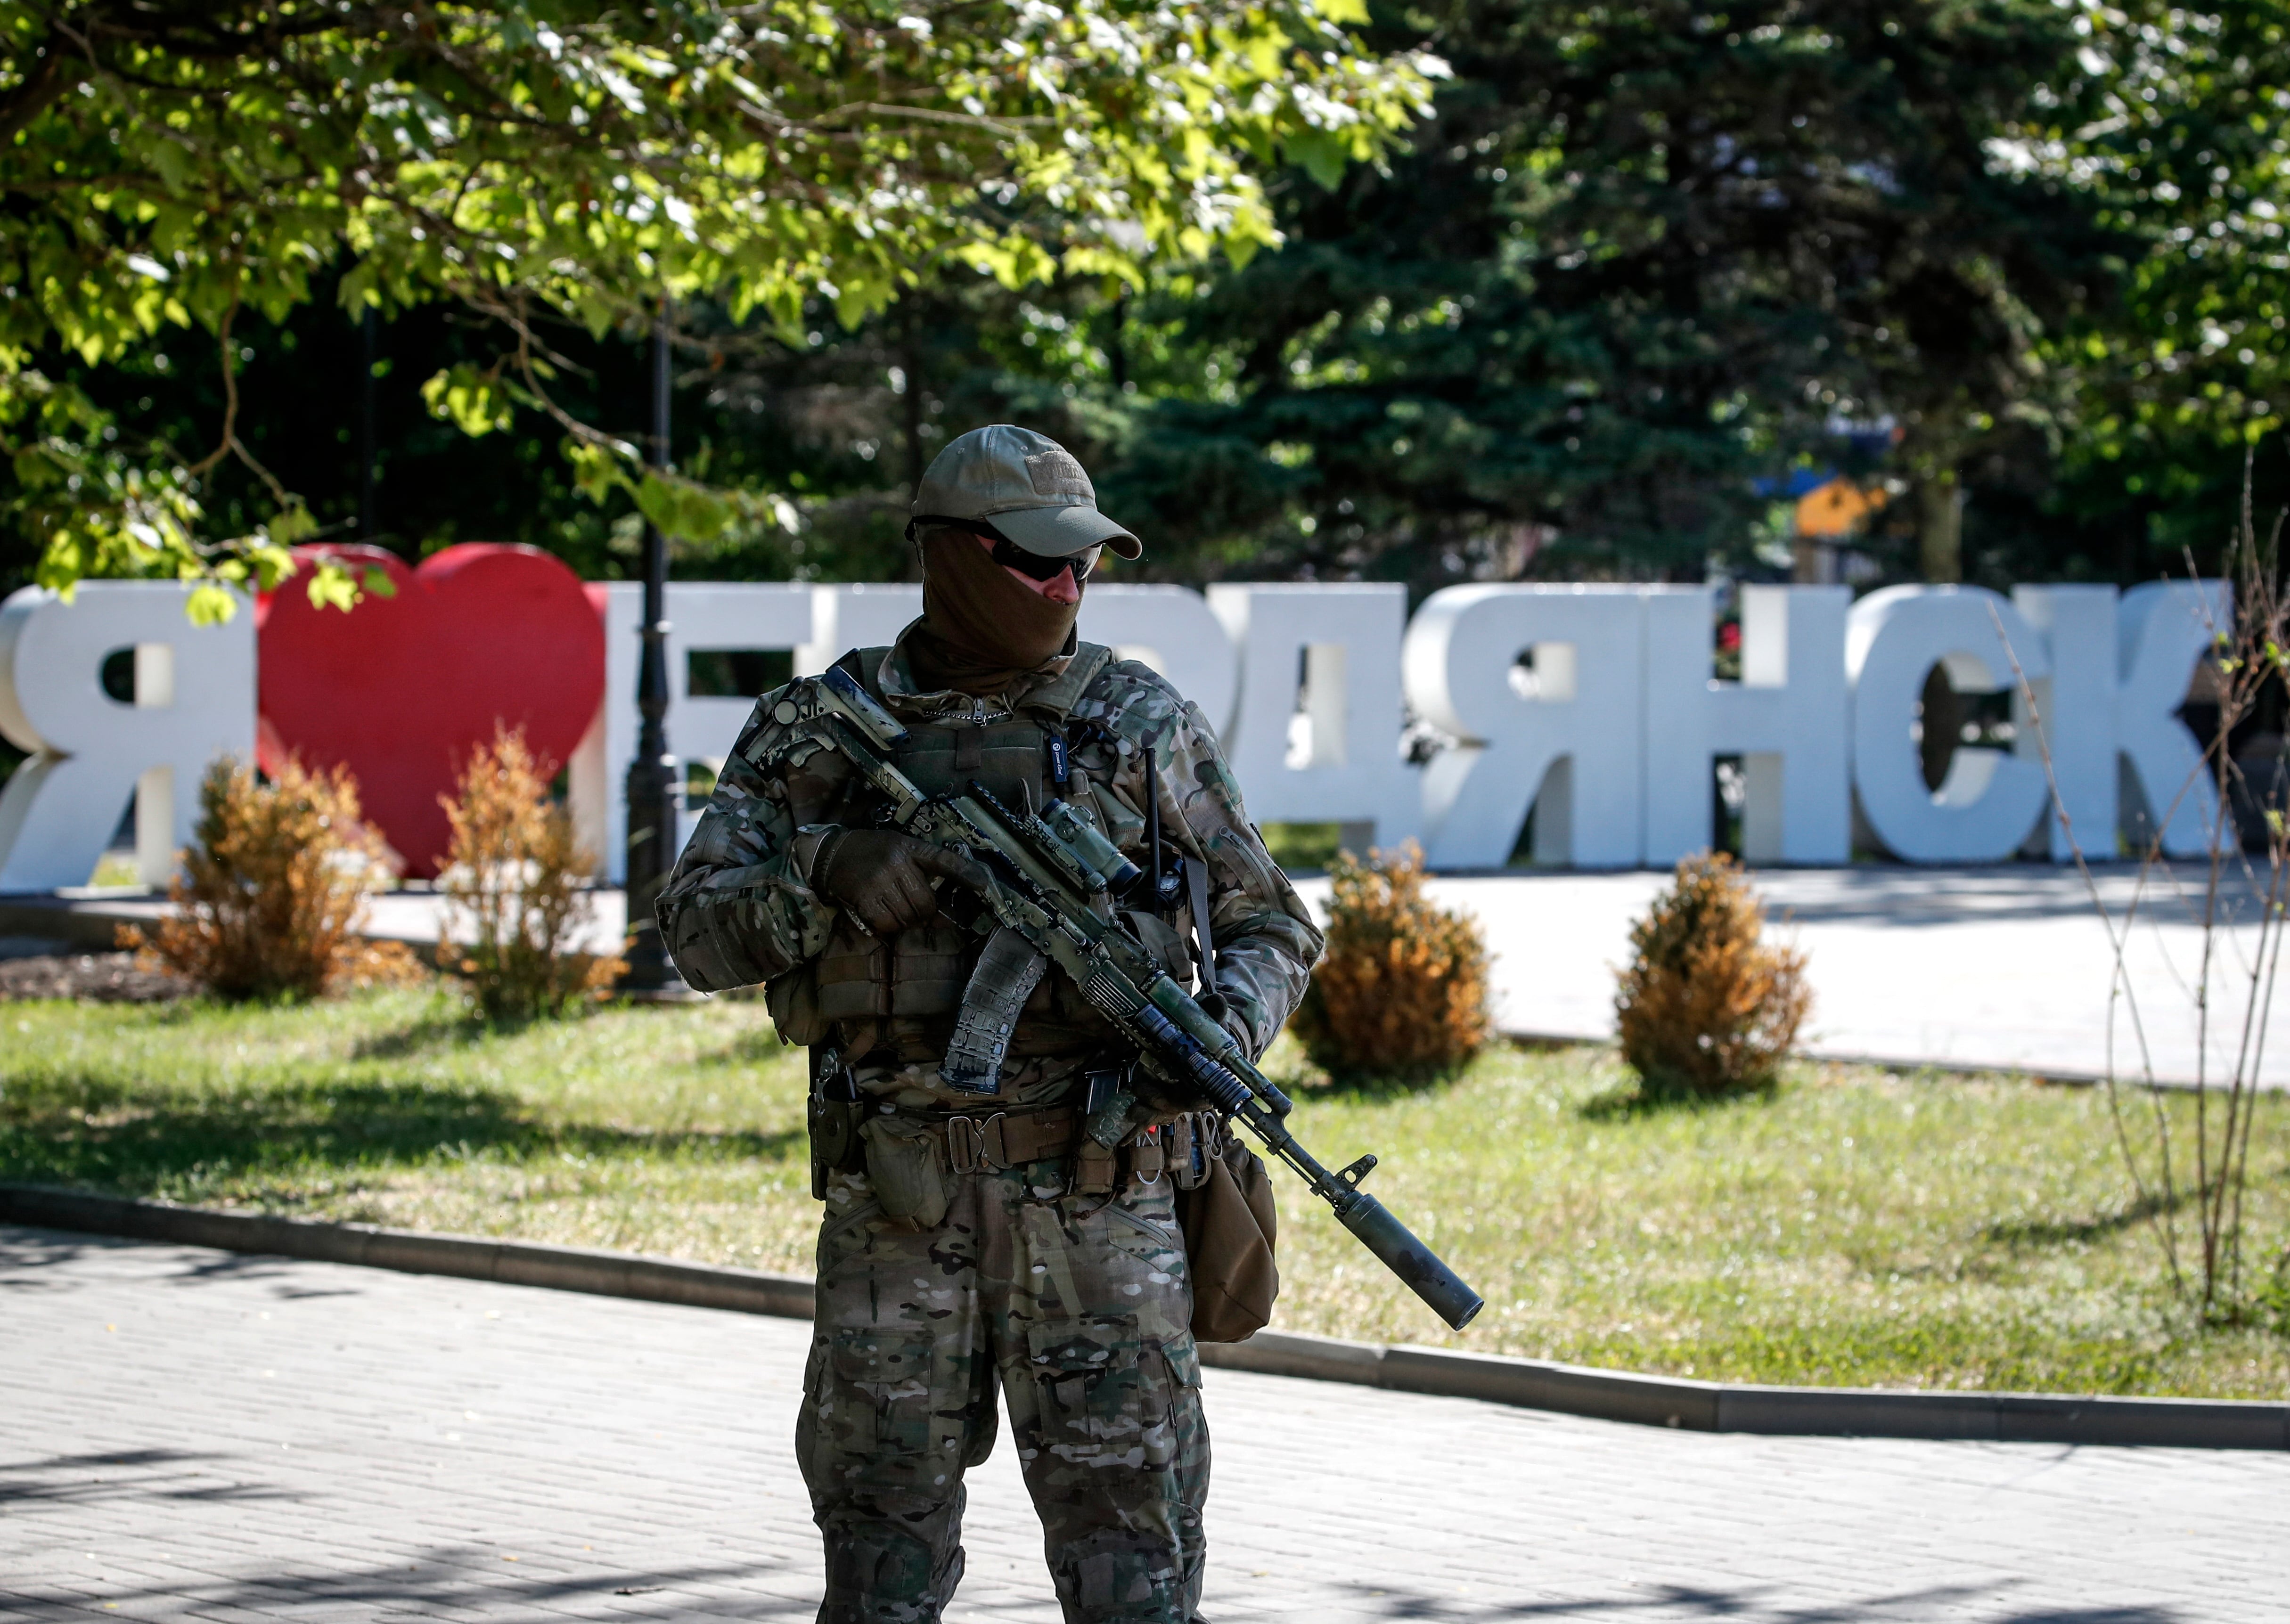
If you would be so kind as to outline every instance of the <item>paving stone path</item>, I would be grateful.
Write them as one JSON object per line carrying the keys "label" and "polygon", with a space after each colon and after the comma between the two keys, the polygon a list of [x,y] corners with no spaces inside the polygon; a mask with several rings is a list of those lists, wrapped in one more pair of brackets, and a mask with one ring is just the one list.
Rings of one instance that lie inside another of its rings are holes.
{"label": "paving stone path", "polygon": [[[108,1618],[316,1624],[387,1620],[769,1620],[809,1619],[817,1603],[818,1554],[789,1447],[807,1327],[791,1321],[0,1227],[0,1619],[33,1624]],[[1218,1447],[1205,1613],[1213,1620],[1592,1620],[1627,1623],[1970,1620],[1996,1624],[2168,1624],[2283,1619],[2290,1610],[2290,1456],[1738,1436],[1659,1432],[1482,1404],[1213,1371],[1206,1398]],[[1055,1620],[1036,1532],[1006,1448],[973,1476],[970,1573],[950,1620]]]}

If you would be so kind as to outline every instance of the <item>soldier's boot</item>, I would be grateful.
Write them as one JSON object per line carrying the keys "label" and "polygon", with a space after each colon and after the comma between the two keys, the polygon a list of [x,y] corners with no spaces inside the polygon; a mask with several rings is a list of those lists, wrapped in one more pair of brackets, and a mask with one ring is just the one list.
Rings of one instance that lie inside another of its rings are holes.
{"label": "soldier's boot", "polygon": [[1027,1204],[1013,1212],[1015,1251],[1009,1335],[997,1337],[1013,1433],[1028,1486],[1044,1525],[1051,1572],[1068,1624],[1188,1624],[1197,1606],[1205,1555],[1201,1520],[1210,1470],[1185,1253],[1165,1179],[1149,1187],[1131,1182],[1111,1198]]}

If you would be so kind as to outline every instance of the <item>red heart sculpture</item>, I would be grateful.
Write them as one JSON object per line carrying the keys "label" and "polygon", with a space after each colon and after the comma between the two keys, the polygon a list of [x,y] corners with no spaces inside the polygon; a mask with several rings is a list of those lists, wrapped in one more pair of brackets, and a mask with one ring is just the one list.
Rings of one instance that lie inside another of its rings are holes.
{"label": "red heart sculpture", "polygon": [[561,765],[568,761],[596,715],[605,676],[603,628],[578,576],[560,560],[529,546],[472,543],[445,548],[412,570],[385,550],[360,544],[297,549],[307,561],[332,556],[354,570],[382,569],[396,589],[392,598],[370,594],[351,612],[313,608],[298,580],[258,602],[260,762],[268,771],[292,755],[309,766],[346,765],[356,777],[365,813],[405,861],[410,874],[436,874],[449,847],[450,826],[437,797],[450,792],[472,748],[492,740],[497,725],[521,726],[534,754]]}

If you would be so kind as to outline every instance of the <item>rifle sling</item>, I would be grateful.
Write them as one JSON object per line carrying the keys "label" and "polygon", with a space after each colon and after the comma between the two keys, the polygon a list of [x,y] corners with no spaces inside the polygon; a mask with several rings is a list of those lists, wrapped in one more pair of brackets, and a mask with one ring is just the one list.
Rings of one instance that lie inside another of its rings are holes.
{"label": "rifle sling", "polygon": [[1183,861],[1190,903],[1190,908],[1200,958],[1200,985],[1205,991],[1214,990],[1214,949],[1210,920],[1209,878],[1207,865],[1200,860],[1188,857]]}

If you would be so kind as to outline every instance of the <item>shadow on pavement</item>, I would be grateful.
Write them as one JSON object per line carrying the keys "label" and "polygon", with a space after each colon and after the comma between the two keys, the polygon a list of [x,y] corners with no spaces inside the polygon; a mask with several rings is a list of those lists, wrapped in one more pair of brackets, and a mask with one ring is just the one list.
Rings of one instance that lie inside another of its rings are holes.
{"label": "shadow on pavement", "polygon": [[[589,1617],[620,1621],[691,1617],[699,1612],[750,1620],[810,1619],[819,1604],[781,1560],[629,1570],[597,1565],[575,1567],[564,1558],[506,1553],[490,1547],[460,1546],[431,1548],[389,1565],[359,1564],[324,1572],[281,1567],[267,1572],[161,1584],[115,1581],[98,1560],[67,1583],[0,1580],[0,1612],[12,1620],[84,1620],[116,1608],[120,1616],[149,1619],[303,1618],[321,1610],[330,1618]],[[752,1581],[781,1575],[787,1594],[773,1595]]]}
{"label": "shadow on pavement", "polygon": [[[508,1554],[493,1548],[463,1546],[431,1549],[402,1564],[354,1566],[334,1572],[281,1572],[166,1586],[117,1584],[96,1572],[66,1584],[23,1585],[2,1591],[18,1619],[85,1619],[91,1604],[145,1619],[300,1617],[319,1609],[332,1616],[536,1616],[630,1620],[709,1616],[752,1620],[808,1619],[817,1612],[815,1581],[784,1561],[630,1569],[575,1565],[561,1558]],[[2018,1607],[1997,1587],[1958,1585],[1816,1603],[1790,1600],[1767,1587],[1718,1587],[1646,1586],[1643,1596],[1499,1601],[1357,1588],[1340,1601],[1323,1594],[1313,1612],[1325,1620],[1728,1620],[1750,1624],[1904,1624],[1945,1616],[1992,1624],[2189,1624],[2189,1614],[2157,1606]],[[1048,1616],[1047,1599],[969,1604],[958,1597],[950,1612],[962,1616]],[[1263,1605],[1218,1606],[1212,1596],[1207,1611],[1237,1618],[1267,1614]]]}
{"label": "shadow on pavement", "polygon": [[117,1501],[237,1502],[290,1500],[295,1497],[284,1491],[238,1483],[198,1480],[210,1476],[209,1466],[231,1458],[216,1452],[151,1448],[119,1452],[52,1457],[35,1460],[0,1460],[0,1505],[84,1505]]}
{"label": "shadow on pavement", "polygon": [[[298,1260],[260,1254],[215,1252],[201,1248],[171,1246],[130,1238],[0,1225],[0,1292],[19,1293],[71,1289],[92,1282],[59,1279],[52,1272],[92,1257],[109,1256],[130,1267],[139,1281],[175,1284],[242,1284],[272,1279],[292,1283],[306,1277],[306,1267]],[[302,1284],[282,1284],[272,1286],[270,1295],[279,1300],[363,1295],[359,1288],[315,1289]]]}
{"label": "shadow on pavement", "polygon": [[1642,1595],[1541,1598],[1516,1603],[1356,1586],[1344,1588],[1349,1604],[1321,1616],[1376,1620],[1468,1620],[1600,1619],[1676,1620],[1728,1620],[1750,1624],[1918,1624],[1941,1617],[1978,1620],[1980,1624],[2189,1624],[2188,1616],[2174,1608],[2142,1605],[2081,1607],[2015,1606],[2007,1595],[2014,1580],[1991,1585],[1959,1584],[1822,1602],[1796,1601],[1771,1586],[1713,1587],[1645,1584]]}

